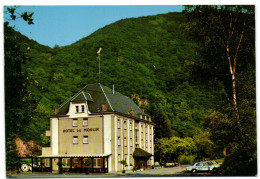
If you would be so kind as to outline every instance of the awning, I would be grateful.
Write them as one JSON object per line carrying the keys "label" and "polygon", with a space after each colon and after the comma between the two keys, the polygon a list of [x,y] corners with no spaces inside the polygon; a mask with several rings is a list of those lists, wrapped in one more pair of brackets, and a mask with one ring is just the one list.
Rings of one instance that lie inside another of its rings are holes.
{"label": "awning", "polygon": [[147,152],[144,150],[140,148],[135,148],[135,150],[133,154],[133,157],[151,157],[152,155],[152,154]]}
{"label": "awning", "polygon": [[73,155],[41,155],[36,157],[43,158],[77,158],[84,157],[82,158],[94,157],[98,157],[96,158],[101,157],[106,157],[112,154],[77,154]]}

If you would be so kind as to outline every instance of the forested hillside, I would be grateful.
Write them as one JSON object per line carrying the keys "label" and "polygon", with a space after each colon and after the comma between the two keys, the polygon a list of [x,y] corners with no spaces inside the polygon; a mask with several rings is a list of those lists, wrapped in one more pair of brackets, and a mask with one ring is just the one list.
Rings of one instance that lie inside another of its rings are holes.
{"label": "forested hillside", "polygon": [[[228,66],[223,65],[224,71],[214,70],[214,63],[204,62],[201,53],[202,42],[194,37],[188,27],[189,22],[183,13],[169,13],[152,16],[124,19],[103,27],[92,34],[68,46],[62,47],[56,46],[52,49],[41,45],[34,41],[28,39],[5,24],[5,73],[6,105],[11,100],[10,106],[14,105],[12,110],[6,107],[6,128],[8,145],[12,145],[13,137],[17,136],[26,141],[33,140],[41,146],[49,146],[49,139],[44,136],[49,127],[49,120],[46,115],[53,114],[53,110],[86,85],[98,82],[98,68],[97,51],[101,46],[101,83],[111,88],[115,84],[115,90],[130,97],[134,95],[140,98],[148,100],[148,105],[141,106],[150,115],[156,124],[155,129],[155,159],[167,162],[187,156],[194,156],[197,160],[206,157],[223,157],[223,147],[229,148],[228,144],[224,146],[216,142],[215,138],[224,133],[220,131],[225,127],[229,130],[228,121],[232,116],[232,90],[229,86],[230,82],[225,77]],[[245,113],[251,117],[250,130],[255,128],[255,58],[253,53],[252,56],[248,56],[249,65],[240,65],[238,75],[239,101],[243,101]],[[158,141],[174,136],[194,144],[195,148],[176,156],[160,155],[163,148]],[[14,62],[18,59],[12,59],[13,55],[13,44],[20,48],[14,51],[20,55],[21,65]],[[19,96],[14,96],[20,85],[24,87],[23,92]],[[214,128],[217,124],[211,124],[221,117],[219,128]],[[247,50],[254,53],[254,49],[248,49],[244,44],[244,56]],[[17,116],[12,115],[16,108],[20,110]],[[20,99],[19,104],[14,106],[16,97]],[[19,85],[12,83],[14,79],[18,79]],[[227,125],[221,123],[225,117]],[[252,136],[256,135],[253,130]],[[207,69],[213,66],[212,70]],[[31,105],[24,105],[24,102]]]}

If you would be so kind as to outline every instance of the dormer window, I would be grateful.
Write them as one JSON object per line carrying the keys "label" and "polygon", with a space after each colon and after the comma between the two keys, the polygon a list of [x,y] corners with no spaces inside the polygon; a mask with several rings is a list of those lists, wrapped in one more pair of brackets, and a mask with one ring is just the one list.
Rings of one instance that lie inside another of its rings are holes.
{"label": "dormer window", "polygon": [[76,108],[76,113],[80,112],[79,111],[79,106],[75,106]]}
{"label": "dormer window", "polygon": [[85,106],[83,105],[81,105],[81,110],[83,114],[85,111]]}

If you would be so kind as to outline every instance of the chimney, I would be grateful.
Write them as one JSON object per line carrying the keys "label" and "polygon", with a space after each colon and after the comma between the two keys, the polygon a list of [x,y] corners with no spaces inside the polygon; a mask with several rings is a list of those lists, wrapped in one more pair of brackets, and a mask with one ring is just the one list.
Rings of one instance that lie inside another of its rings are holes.
{"label": "chimney", "polygon": [[131,110],[130,113],[133,117],[134,111],[132,107],[131,106]]}
{"label": "chimney", "polygon": [[57,115],[59,111],[59,107],[58,109],[56,106],[54,114]]}
{"label": "chimney", "polygon": [[102,104],[102,111],[107,111],[108,107],[108,104]]}
{"label": "chimney", "polygon": [[144,110],[145,109],[141,108],[141,111],[144,112]]}

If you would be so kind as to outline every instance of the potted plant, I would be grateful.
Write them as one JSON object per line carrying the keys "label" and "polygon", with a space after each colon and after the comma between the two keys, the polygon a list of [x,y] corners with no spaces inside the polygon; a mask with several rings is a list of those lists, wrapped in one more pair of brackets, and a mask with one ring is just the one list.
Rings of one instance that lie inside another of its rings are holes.
{"label": "potted plant", "polygon": [[127,164],[125,160],[123,160],[120,162],[123,166],[122,174],[123,173],[125,173],[125,169],[124,169],[126,164]]}
{"label": "potted plant", "polygon": [[[90,162],[86,161],[84,164],[86,167],[90,165]],[[90,169],[86,168],[85,172],[88,176],[89,172],[89,170]]]}
{"label": "potted plant", "polygon": [[63,164],[60,160],[59,162],[57,162],[58,167],[59,165],[59,174],[62,174],[62,166]]}
{"label": "potted plant", "polygon": [[137,169],[134,165],[133,170],[134,173]]}

